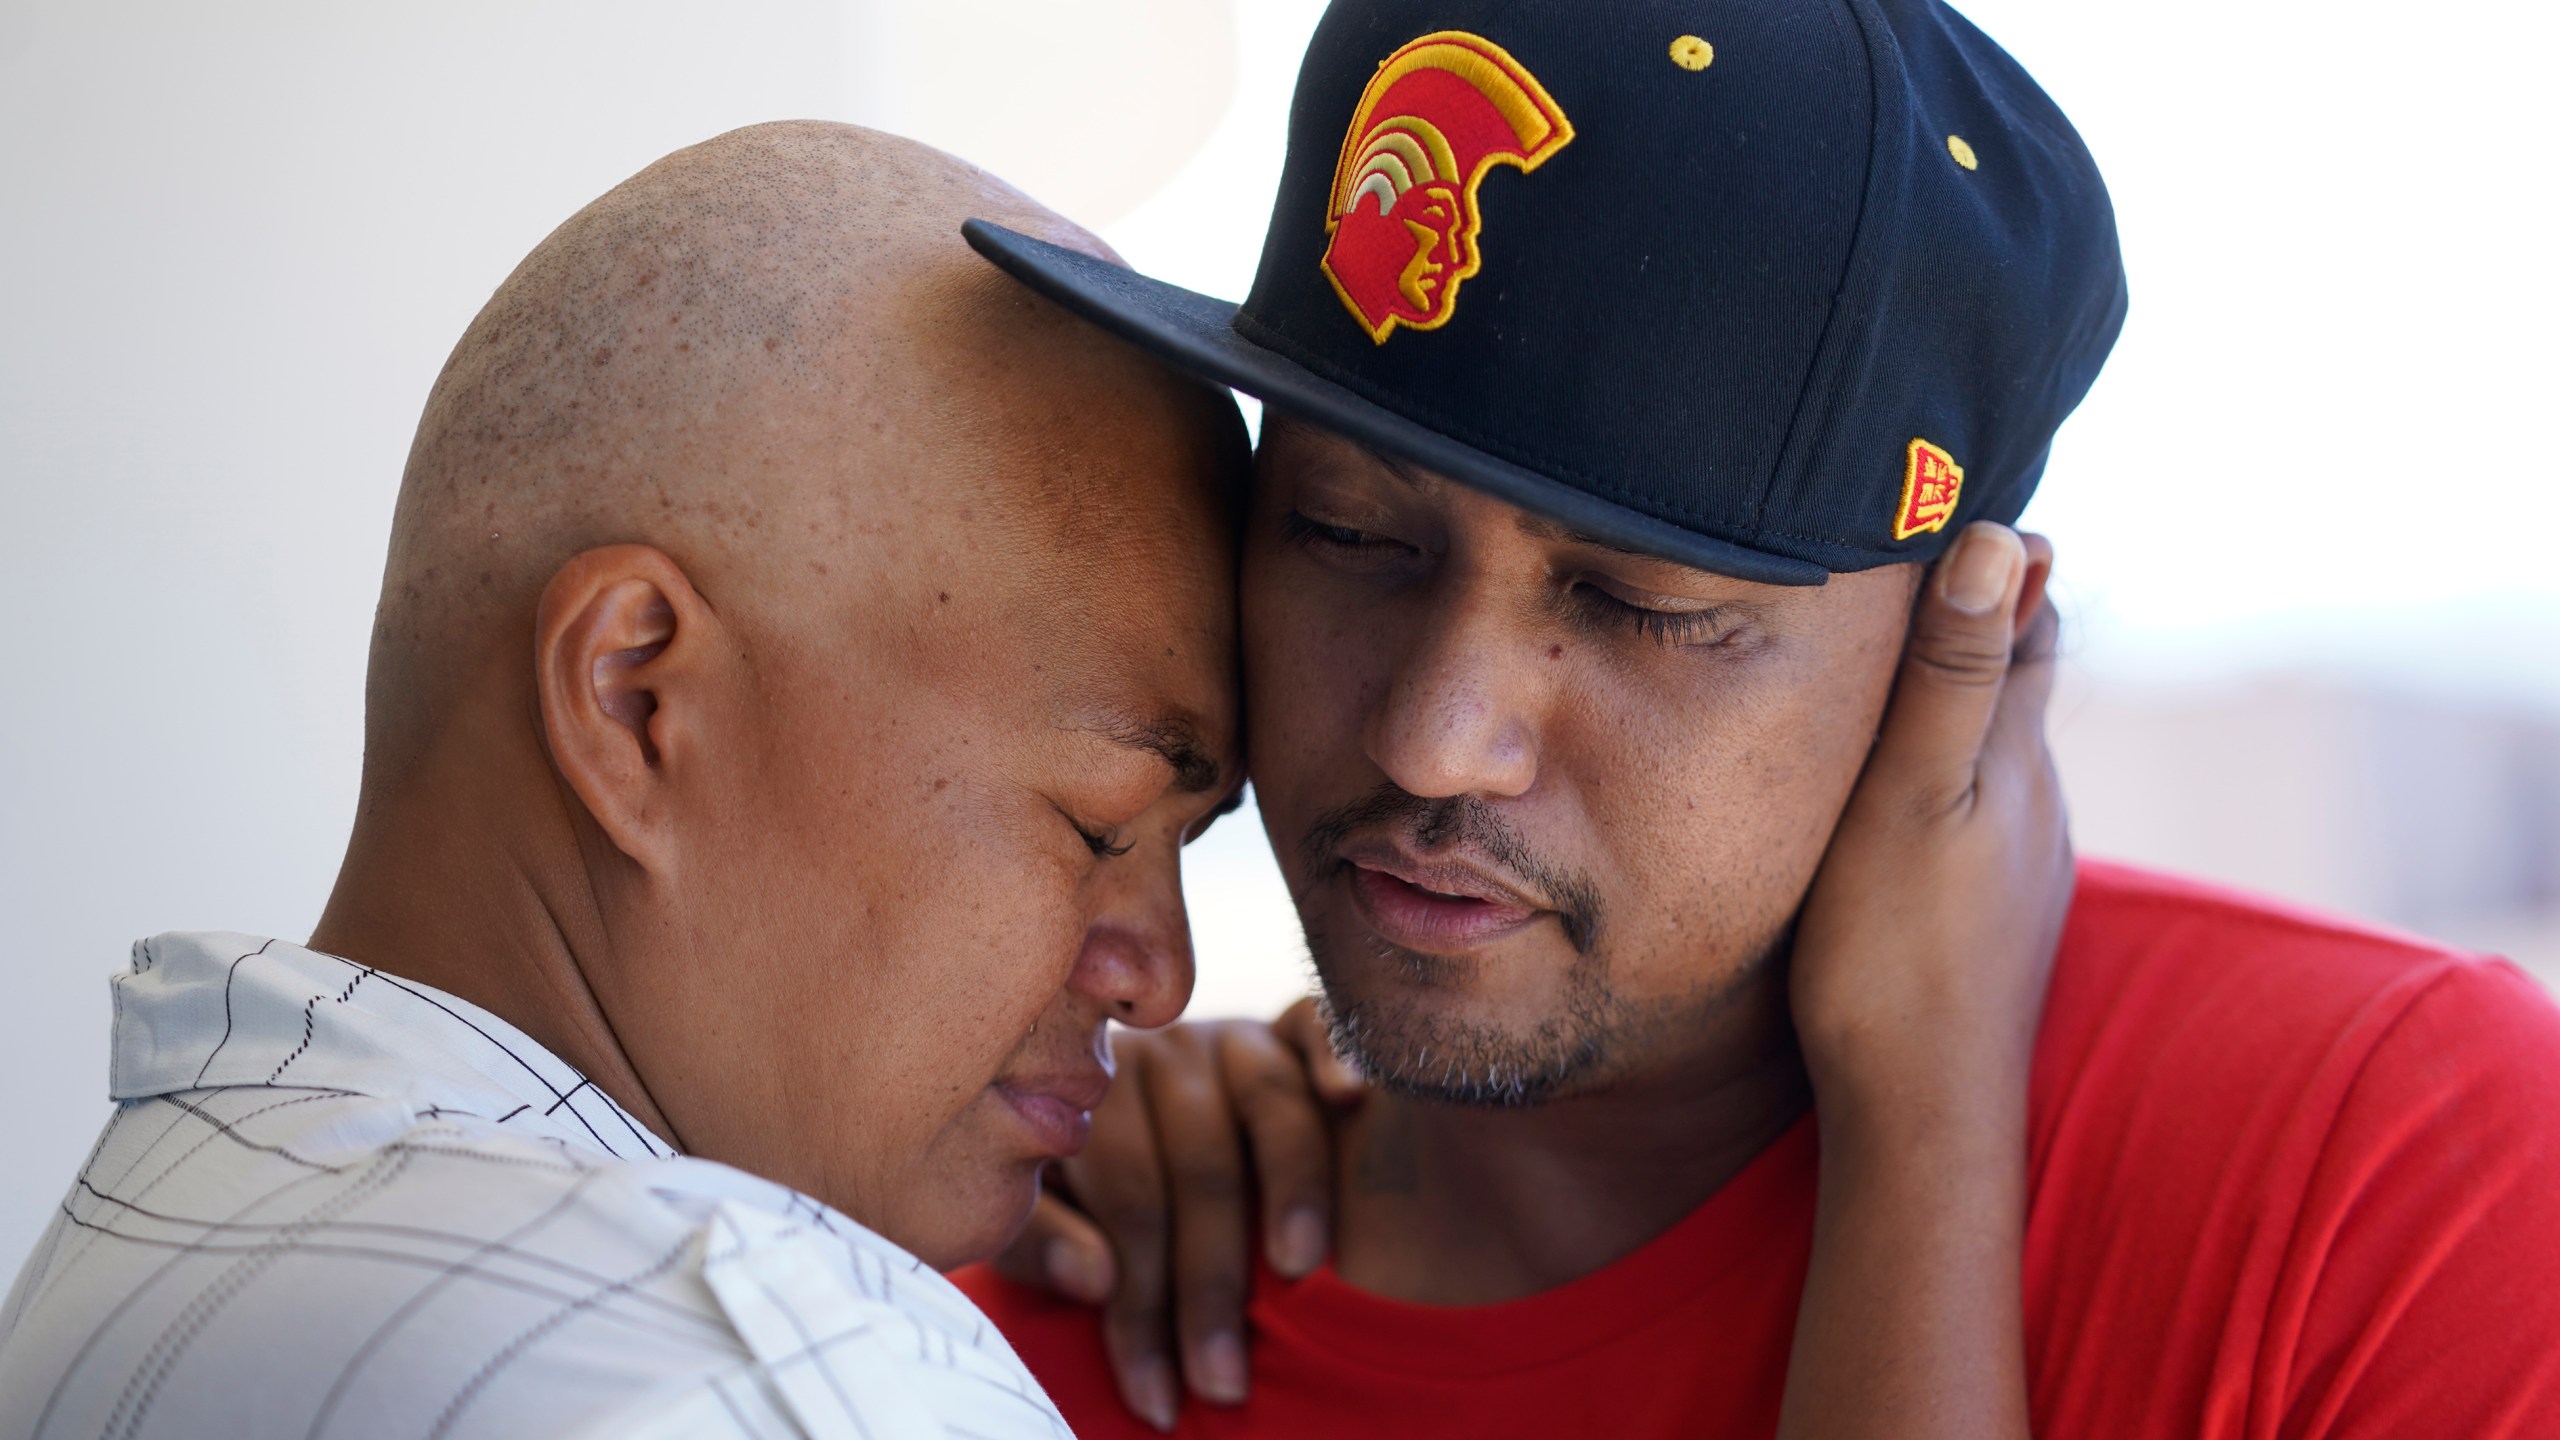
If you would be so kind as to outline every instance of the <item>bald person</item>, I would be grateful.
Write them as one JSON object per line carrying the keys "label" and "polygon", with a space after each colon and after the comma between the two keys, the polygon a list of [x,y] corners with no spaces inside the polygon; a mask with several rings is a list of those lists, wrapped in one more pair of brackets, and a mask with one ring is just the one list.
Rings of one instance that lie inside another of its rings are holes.
{"label": "bald person", "polygon": [[1244,438],[1232,401],[1049,307],[967,251],[960,222],[986,214],[1084,251],[1100,245],[990,178],[920,146],[844,126],[790,123],[738,131],[660,161],[583,210],[536,248],[469,327],[430,395],[401,486],[370,660],[362,800],[339,880],[309,945],[240,934],[166,934],[139,943],[114,985],[113,1116],[0,1312],[0,1436],[1062,1436],[1042,1389],[936,1268],[992,1252],[1021,1225],[1044,1163],[1077,1149],[1108,1080],[1105,1022],[1154,1027],[1180,1011],[1192,982],[1177,851],[1238,789],[1231,527]]}

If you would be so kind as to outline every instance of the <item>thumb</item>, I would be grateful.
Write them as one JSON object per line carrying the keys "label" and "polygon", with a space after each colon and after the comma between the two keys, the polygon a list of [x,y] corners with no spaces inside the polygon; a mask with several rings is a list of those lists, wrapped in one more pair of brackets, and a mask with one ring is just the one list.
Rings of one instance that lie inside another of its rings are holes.
{"label": "thumb", "polygon": [[1899,674],[1869,771],[1952,804],[1971,790],[1980,754],[2011,664],[2017,603],[2028,569],[2026,547],[2017,533],[1993,522],[1969,524],[1924,580]]}

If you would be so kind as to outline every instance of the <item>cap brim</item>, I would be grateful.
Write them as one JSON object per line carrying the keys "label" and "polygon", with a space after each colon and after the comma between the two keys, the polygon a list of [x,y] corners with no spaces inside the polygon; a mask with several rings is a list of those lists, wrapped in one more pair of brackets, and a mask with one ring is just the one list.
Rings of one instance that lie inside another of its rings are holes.
{"label": "cap brim", "polygon": [[1830,572],[1811,561],[1769,553],[1698,533],[1632,510],[1452,438],[1369,399],[1242,335],[1233,324],[1239,306],[1140,275],[1124,267],[973,218],[962,229],[971,247],[1035,291],[1169,363],[1533,512],[1605,544],[1753,582],[1803,586],[1824,584]]}

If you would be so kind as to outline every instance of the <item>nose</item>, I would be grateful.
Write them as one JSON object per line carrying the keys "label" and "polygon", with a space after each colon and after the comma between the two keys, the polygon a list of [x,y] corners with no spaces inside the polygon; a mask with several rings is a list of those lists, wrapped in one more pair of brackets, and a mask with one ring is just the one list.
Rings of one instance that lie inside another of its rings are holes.
{"label": "nose", "polygon": [[1537,751],[1532,709],[1547,683],[1539,672],[1522,664],[1523,639],[1510,635],[1497,608],[1453,578],[1416,602],[1424,606],[1420,629],[1367,718],[1364,735],[1369,758],[1399,787],[1424,799],[1464,795],[1507,797],[1524,794],[1536,780]]}
{"label": "nose", "polygon": [[1178,838],[1153,837],[1128,853],[1105,862],[1093,877],[1098,902],[1069,982],[1069,989],[1094,1001],[1111,1018],[1133,1028],[1152,1028],[1172,1022],[1187,1005],[1194,983],[1194,960],[1180,883]]}

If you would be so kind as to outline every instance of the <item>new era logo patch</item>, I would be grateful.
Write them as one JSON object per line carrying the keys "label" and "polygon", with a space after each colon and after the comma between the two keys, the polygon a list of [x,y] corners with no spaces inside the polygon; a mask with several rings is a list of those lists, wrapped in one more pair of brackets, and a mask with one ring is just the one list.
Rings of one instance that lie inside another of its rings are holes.
{"label": "new era logo patch", "polygon": [[1918,534],[1943,530],[1958,507],[1964,472],[1948,451],[1924,439],[1914,438],[1909,442],[1906,479],[1893,529],[1893,538],[1899,542]]}

